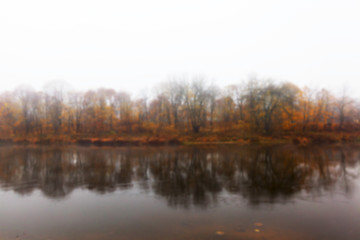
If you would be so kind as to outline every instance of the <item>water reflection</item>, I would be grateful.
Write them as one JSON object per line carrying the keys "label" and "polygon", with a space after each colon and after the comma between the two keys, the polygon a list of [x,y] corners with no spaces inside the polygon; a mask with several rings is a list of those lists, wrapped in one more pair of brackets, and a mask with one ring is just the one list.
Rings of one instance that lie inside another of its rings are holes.
{"label": "water reflection", "polygon": [[298,193],[304,191],[313,197],[319,196],[336,191],[351,197],[354,182],[359,176],[359,156],[360,152],[356,146],[319,147],[297,148],[292,146],[272,147],[229,147],[201,147],[145,148],[111,148],[107,149],[72,147],[59,148],[39,147],[23,147],[1,148],[0,155],[0,186],[2,190],[12,190],[22,195],[29,195],[36,189],[41,190],[48,198],[62,199],[78,188],[85,188],[101,194],[137,188],[143,191],[153,193],[164,198],[171,207],[188,207],[195,206],[205,208],[217,203],[222,194],[233,194],[238,195],[247,200],[249,204],[255,206],[261,203],[288,202]]}

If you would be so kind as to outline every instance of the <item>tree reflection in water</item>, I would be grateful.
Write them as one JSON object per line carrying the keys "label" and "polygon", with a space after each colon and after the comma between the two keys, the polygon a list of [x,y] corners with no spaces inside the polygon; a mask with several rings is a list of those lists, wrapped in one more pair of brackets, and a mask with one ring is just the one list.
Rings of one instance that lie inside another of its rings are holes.
{"label": "tree reflection in water", "polygon": [[254,206],[261,203],[287,202],[296,194],[305,191],[315,197],[329,192],[340,191],[347,195],[351,194],[353,187],[353,182],[359,175],[359,151],[356,146],[323,146],[300,148],[292,146],[270,147],[242,146],[145,148],[93,148],[71,147],[58,148],[52,147],[17,147],[2,148],[0,152],[0,185],[2,190],[12,190],[23,195],[31,194],[34,189],[40,189],[47,197],[58,199],[64,198],[77,188],[84,188],[101,194],[135,188],[154,193],[158,196],[164,197],[171,207],[189,207],[193,206],[205,208],[217,203],[220,194],[235,194],[241,196]]}

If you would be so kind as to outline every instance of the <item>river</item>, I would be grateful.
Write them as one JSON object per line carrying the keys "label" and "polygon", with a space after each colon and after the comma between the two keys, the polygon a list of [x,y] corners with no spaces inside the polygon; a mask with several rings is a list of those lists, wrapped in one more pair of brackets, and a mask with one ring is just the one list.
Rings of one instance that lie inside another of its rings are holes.
{"label": "river", "polygon": [[258,146],[214,145],[209,146],[153,147],[131,147],[107,148],[68,146],[63,147],[15,146],[0,147],[0,239],[60,240],[67,239],[257,239],[281,240],[294,239],[331,239],[360,239],[360,148],[356,145],[319,146],[299,147],[290,145],[274,146]]}

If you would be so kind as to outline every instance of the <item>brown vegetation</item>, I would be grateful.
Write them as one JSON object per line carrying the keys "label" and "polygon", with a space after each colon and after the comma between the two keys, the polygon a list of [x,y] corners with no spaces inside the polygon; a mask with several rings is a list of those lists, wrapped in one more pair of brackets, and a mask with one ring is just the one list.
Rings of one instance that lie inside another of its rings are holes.
{"label": "brown vegetation", "polygon": [[47,85],[44,91],[36,91],[28,87],[20,87],[12,92],[5,92],[0,95],[0,144],[19,143],[19,144],[36,143],[44,144],[63,143],[94,144],[99,146],[114,145],[152,145],[175,144],[190,142],[217,143],[222,142],[245,143],[272,142],[276,139],[286,140],[293,143],[303,145],[313,142],[341,142],[355,141],[359,138],[360,122],[360,104],[344,94],[338,98],[326,90],[315,91],[307,88],[301,89],[291,83],[276,83],[253,78],[243,84],[230,86],[224,89],[209,84],[201,78],[195,78],[191,81],[170,80],[159,87],[157,93],[152,96],[143,96],[133,100],[128,93],[102,88],[95,91],[80,92],[66,91],[64,86],[57,82]]}

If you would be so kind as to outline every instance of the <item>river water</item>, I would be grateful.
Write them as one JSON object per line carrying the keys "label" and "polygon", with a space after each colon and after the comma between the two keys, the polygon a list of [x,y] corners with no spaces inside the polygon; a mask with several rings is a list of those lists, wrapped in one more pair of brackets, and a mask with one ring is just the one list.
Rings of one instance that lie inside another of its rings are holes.
{"label": "river water", "polygon": [[46,147],[24,146],[0,147],[0,240],[15,239],[53,240],[72,239],[235,239],[280,239],[312,239],[317,240],[360,239],[360,147],[355,145],[298,147],[292,146],[214,146],[203,147],[198,146],[170,147],[139,147],[105,148],[68,146],[64,147]]}

